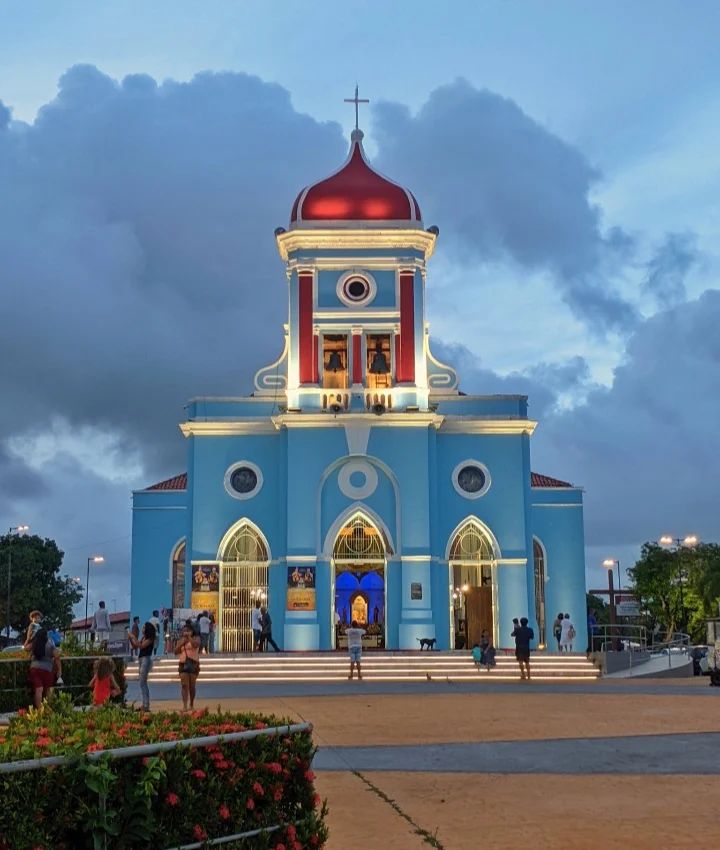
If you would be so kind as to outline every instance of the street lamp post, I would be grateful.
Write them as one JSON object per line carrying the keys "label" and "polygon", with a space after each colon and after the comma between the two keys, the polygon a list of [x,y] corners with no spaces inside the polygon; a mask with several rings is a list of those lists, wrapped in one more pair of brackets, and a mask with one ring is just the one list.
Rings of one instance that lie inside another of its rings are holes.
{"label": "street lamp post", "polygon": [[603,561],[603,566],[611,570],[615,566],[617,566],[618,582],[618,591],[622,590],[621,574],[620,569],[620,563],[619,559],[608,558]]}
{"label": "street lamp post", "polygon": [[88,626],[88,613],[89,589],[90,563],[104,563],[104,556],[95,555],[87,558],[87,575],[85,593],[86,598],[85,611],[86,643],[87,642]]}
{"label": "street lamp post", "polygon": [[22,525],[14,527],[10,527],[8,534],[8,563],[7,586],[6,615],[6,636],[7,644],[9,645],[10,636],[11,602],[11,585],[12,563],[12,540],[14,535],[20,535],[29,530],[29,525]]}
{"label": "street lamp post", "polygon": [[[662,546],[669,547],[674,546],[676,552],[681,553],[683,548],[693,549],[700,542],[698,536],[694,535],[686,535],[684,538],[674,537],[670,535],[664,535],[660,537],[659,542]],[[681,621],[680,625],[683,633],[687,632],[686,612],[684,602],[684,574],[683,570],[682,557],[678,558],[678,581],[680,592],[680,607]]]}

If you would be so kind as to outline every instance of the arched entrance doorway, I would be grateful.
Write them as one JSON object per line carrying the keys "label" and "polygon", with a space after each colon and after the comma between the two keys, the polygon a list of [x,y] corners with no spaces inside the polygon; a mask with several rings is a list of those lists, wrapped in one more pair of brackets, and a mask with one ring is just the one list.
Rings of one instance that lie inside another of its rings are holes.
{"label": "arched entrance doorway", "polygon": [[471,647],[480,641],[483,631],[487,631],[494,643],[497,644],[494,612],[496,588],[495,571],[496,561],[491,541],[480,525],[471,519],[459,528],[450,544],[448,560],[452,590],[451,621],[451,645],[458,649]]}
{"label": "arched entrance doorway", "polygon": [[333,586],[332,593],[335,648],[347,647],[345,632],[354,618],[367,631],[362,644],[366,648],[385,648],[386,598],[385,570],[386,566],[386,546],[381,531],[362,513],[358,512],[340,529],[333,548]]}
{"label": "arched entrance doorway", "polygon": [[230,534],[221,546],[219,633],[219,650],[226,652],[248,652],[253,650],[253,636],[251,624],[252,611],[257,599],[263,604],[267,604],[269,556],[266,544],[256,529],[248,522],[241,522]]}

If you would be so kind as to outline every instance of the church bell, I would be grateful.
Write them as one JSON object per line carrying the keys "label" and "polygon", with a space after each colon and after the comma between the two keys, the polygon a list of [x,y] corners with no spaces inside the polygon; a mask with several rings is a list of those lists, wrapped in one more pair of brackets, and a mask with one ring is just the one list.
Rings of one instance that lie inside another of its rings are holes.
{"label": "church bell", "polygon": [[331,351],[327,363],[325,367],[326,371],[338,372],[343,370],[343,366],[341,358],[339,352],[335,351]]}
{"label": "church bell", "polygon": [[390,370],[387,361],[385,354],[378,348],[375,353],[370,368],[370,372],[374,374],[388,374]]}

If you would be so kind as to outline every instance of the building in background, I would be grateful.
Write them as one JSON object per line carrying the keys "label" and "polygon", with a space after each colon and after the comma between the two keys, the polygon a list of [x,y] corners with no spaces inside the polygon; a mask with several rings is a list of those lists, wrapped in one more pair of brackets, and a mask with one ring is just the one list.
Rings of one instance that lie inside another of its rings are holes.
{"label": "building in background", "polygon": [[[527,615],[540,647],[553,642],[549,627],[558,611],[569,612],[577,630],[576,648],[586,647],[585,576],[582,491],[569,483],[530,472],[530,440],[537,423],[528,417],[527,398],[521,395],[469,396],[460,391],[456,372],[431,354],[425,304],[426,272],[438,238],[438,228],[425,229],[415,195],[372,170],[363,150],[361,130],[354,130],[347,160],[333,175],[300,191],[292,207],[289,228],[276,230],[277,246],[287,270],[289,313],[281,356],[257,372],[250,396],[192,399],[180,428],[187,441],[187,472],[133,494],[132,610],[145,619],[155,607],[214,611],[218,624],[216,647],[225,651],[249,651],[252,646],[250,613],[257,599],[269,605],[276,639],[284,650],[327,650],[344,645],[344,629],[354,619],[365,625],[367,647],[417,650],[420,638],[436,638],[437,648],[472,646],[487,629],[497,646],[511,646],[512,619]],[[457,311],[483,309],[481,298]]]}

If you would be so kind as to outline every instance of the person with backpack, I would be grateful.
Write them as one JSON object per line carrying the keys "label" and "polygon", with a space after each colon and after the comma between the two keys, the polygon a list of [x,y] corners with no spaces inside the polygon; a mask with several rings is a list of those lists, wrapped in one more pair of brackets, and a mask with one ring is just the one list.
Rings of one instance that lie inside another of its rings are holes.
{"label": "person with backpack", "polygon": [[517,626],[513,629],[512,636],[515,640],[516,646],[515,655],[520,667],[521,679],[529,681],[531,677],[530,670],[530,643],[534,638],[534,630],[528,626],[528,618],[522,617]]}

